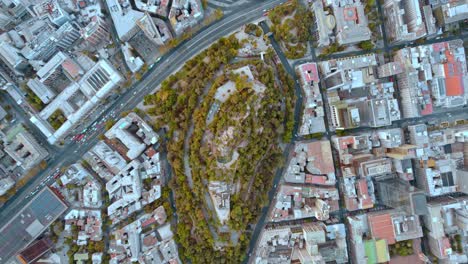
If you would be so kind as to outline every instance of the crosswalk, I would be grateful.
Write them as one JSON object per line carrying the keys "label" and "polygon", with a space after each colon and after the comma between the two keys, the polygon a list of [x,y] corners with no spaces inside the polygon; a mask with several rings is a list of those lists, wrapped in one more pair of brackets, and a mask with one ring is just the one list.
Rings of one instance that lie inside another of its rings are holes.
{"label": "crosswalk", "polygon": [[226,14],[226,12],[229,13],[231,8],[243,5],[244,4],[249,2],[251,0],[209,0],[208,2],[208,6],[215,9],[220,9],[224,11]]}

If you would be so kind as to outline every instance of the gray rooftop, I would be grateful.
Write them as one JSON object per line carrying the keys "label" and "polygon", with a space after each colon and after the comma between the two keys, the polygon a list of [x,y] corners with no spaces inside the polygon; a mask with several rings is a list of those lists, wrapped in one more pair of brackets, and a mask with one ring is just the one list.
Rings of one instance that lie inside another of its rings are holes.
{"label": "gray rooftop", "polygon": [[9,260],[15,256],[17,252],[24,248],[32,242],[54,221],[69,207],[50,189],[45,188],[31,201],[9,221],[6,225],[1,227],[0,232],[0,263],[10,263]]}

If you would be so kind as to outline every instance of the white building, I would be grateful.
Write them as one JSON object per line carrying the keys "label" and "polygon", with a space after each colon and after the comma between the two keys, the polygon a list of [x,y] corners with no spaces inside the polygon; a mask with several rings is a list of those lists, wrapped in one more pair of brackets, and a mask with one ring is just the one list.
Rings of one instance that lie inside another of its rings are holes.
{"label": "white building", "polygon": [[142,187],[141,176],[139,170],[141,165],[139,161],[135,160],[127,165],[122,171],[106,183],[106,189],[109,194],[109,198],[114,201],[107,209],[109,217],[117,213],[122,209],[126,207],[132,206],[136,210],[141,209],[142,205],[140,200],[142,193]]}
{"label": "white building", "polygon": [[[122,118],[110,129],[105,133],[105,136],[110,139],[114,139],[115,138],[121,141],[124,146],[127,147],[128,151],[126,154],[129,159],[134,159],[141,155],[148,145],[154,144],[158,142],[159,138],[158,136],[149,125],[136,114],[134,113],[129,113],[126,117]],[[131,128],[135,130],[133,133],[131,130]]]}
{"label": "white building", "polygon": [[[71,83],[59,94],[39,113],[32,116],[30,120],[35,124],[48,139],[49,144],[54,144],[63,138],[80,122],[92,111],[98,106],[100,102],[108,96],[112,90],[116,88],[123,77],[112,67],[110,63],[104,60],[100,60],[78,80],[71,80]],[[55,131],[46,120],[57,110],[61,110],[64,114],[67,120]],[[81,99],[79,103],[71,103],[72,98],[76,98],[78,95]]]}
{"label": "white building", "polygon": [[83,190],[83,205],[86,207],[98,208],[101,207],[102,203],[101,192],[101,187],[99,183],[93,180],[90,180],[84,185]]}
{"label": "white building", "polygon": [[0,196],[4,195],[5,193],[15,185],[15,181],[10,177],[8,177],[0,179]]}
{"label": "white building", "polygon": [[136,24],[137,20],[138,20],[144,16],[144,13],[139,11],[133,10],[131,6],[130,1],[126,0],[121,1],[115,0],[108,0],[106,2],[111,14],[112,19],[118,36],[120,40],[124,42],[127,41],[139,30]]}

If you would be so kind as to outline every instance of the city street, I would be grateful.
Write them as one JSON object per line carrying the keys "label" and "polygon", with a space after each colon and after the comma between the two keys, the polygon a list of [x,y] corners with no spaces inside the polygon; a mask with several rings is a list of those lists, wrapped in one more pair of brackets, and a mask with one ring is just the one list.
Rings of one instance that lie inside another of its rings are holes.
{"label": "city street", "polygon": [[[222,37],[230,34],[246,23],[250,22],[262,17],[265,9],[269,9],[285,1],[279,0],[270,0],[268,1],[253,1],[243,6],[238,7],[236,10],[249,10],[245,12],[232,12],[209,26],[204,28],[190,39],[184,41],[178,46],[169,52],[152,68],[145,74],[141,80],[123,94],[108,108],[92,122],[90,124],[109,116],[110,111],[114,111],[116,117],[120,116],[120,113],[135,108],[143,99],[145,95],[155,90],[161,82],[182,66],[185,62],[205,49],[212,43]],[[30,181],[15,194],[0,210],[0,225],[4,225],[7,221],[29,202],[29,199],[25,199],[32,191],[44,188],[41,183],[58,168],[69,165],[80,160],[81,156],[99,141],[98,136],[100,133],[97,131],[89,135],[86,142],[79,144],[72,142],[65,147],[51,155],[47,168],[39,173],[34,179]],[[48,183],[51,183],[53,179],[50,179]]]}
{"label": "city street", "polygon": [[[83,155],[96,145],[104,131],[103,127],[107,120],[115,120],[119,118],[121,113],[132,110],[143,101],[145,96],[156,91],[162,82],[182,67],[184,63],[204,50],[221,38],[230,34],[246,24],[264,17],[265,11],[285,2],[285,0],[208,0],[208,7],[213,9],[217,8],[224,11],[225,16],[212,24],[203,28],[190,38],[183,41],[176,47],[161,57],[142,77],[139,81],[119,95],[114,97],[113,101],[95,113],[93,117],[75,131],[74,135],[84,134],[83,140],[77,141],[71,140],[72,135],[66,139],[64,146],[55,146],[47,144],[47,139],[30,120],[29,112],[16,103],[9,95],[3,96],[5,102],[12,106],[18,122],[22,123],[44,146],[50,154],[47,160],[47,167],[39,172],[33,179],[28,182],[0,208],[0,227],[4,225],[34,197],[33,193],[37,193],[41,190],[55,181],[54,176],[59,169],[80,161]],[[287,59],[280,43],[275,40],[266,21],[261,21],[259,25],[267,36],[276,54],[287,73],[293,78],[296,98],[294,110],[294,124],[292,140],[284,147],[283,158],[287,165],[290,153],[295,142],[306,138],[297,135],[302,118],[303,104],[303,92],[294,68],[300,64],[308,62],[318,62],[314,48],[310,45],[311,51],[309,57],[293,61]],[[271,188],[268,192],[268,206],[263,208],[251,234],[251,238],[247,253],[246,263],[252,262],[251,256],[255,256],[255,250],[264,229],[268,227],[285,225],[298,224],[314,220],[309,218],[271,223],[268,218],[283,176],[286,165],[276,171]],[[451,108],[418,118],[403,118],[383,128],[395,128],[420,123],[439,123],[446,120],[450,122],[461,119],[466,119],[467,107],[461,108]],[[396,44],[392,44],[387,41],[385,29],[382,25],[383,47],[366,51],[362,50],[332,54],[321,57],[320,61],[361,55],[369,53],[380,53],[389,58],[394,50],[421,45],[421,43],[407,42]],[[339,199],[340,210],[329,214],[343,224],[346,216],[364,213],[371,211],[389,209],[377,203],[372,209],[349,212],[345,207],[343,199]],[[326,90],[320,87],[321,94],[324,102],[325,122],[326,131],[323,139],[330,140],[332,136],[336,134],[329,124],[329,109],[327,103]],[[467,40],[468,34],[461,34],[427,40],[422,44],[429,44],[458,39]],[[359,127],[345,131],[351,134],[376,129],[367,127]],[[342,193],[340,189],[340,171],[336,170],[336,188]],[[338,160],[336,151],[332,148],[335,168],[339,168]],[[177,212],[174,212],[171,224],[175,226],[178,221]],[[163,151],[162,155],[166,168],[171,168],[166,159],[167,153]],[[173,210],[175,210],[174,194],[171,190],[170,201]],[[190,168],[186,168],[189,184],[192,188]],[[187,153],[190,135],[185,142]],[[378,12],[382,15],[381,5],[377,4]],[[110,226],[105,231],[108,237]],[[168,169],[169,180],[172,170]],[[115,37],[113,42],[119,42]]]}
{"label": "city street", "polygon": [[[302,112],[302,89],[298,83],[298,79],[294,70],[297,65],[309,62],[317,62],[319,61],[315,55],[315,51],[312,45],[310,45],[311,49],[312,58],[295,60],[292,67],[272,34],[269,38],[275,51],[286,70],[295,80],[295,88],[297,98],[295,112],[295,117],[294,136],[292,142],[287,147],[284,152],[284,156],[287,165],[287,160],[290,150],[293,146],[293,142],[306,139],[297,136],[297,130],[300,123]],[[272,188],[268,194],[270,207],[263,209],[253,232],[248,251],[248,259],[246,263],[254,261],[249,257],[254,256],[258,240],[261,236],[263,229],[271,225],[292,225],[311,220],[310,218],[280,222],[282,223],[270,222],[267,220],[271,207],[272,202],[276,196],[279,183],[283,174],[283,170],[279,170],[275,176]],[[410,124],[431,122],[444,120],[449,117],[452,121],[466,117],[466,108],[456,108],[430,115],[417,118],[406,118],[393,122],[391,126],[385,128],[392,128],[406,126]],[[375,49],[368,51],[362,50],[358,51],[338,53],[325,56],[322,60],[336,59],[353,56],[357,56],[373,52],[376,53],[382,52],[390,56],[392,50],[421,45],[413,42],[408,42],[392,45],[387,42],[385,30],[383,30],[384,47],[379,49]],[[353,215],[368,212],[366,211],[358,211],[350,212],[345,208],[343,200],[340,199],[340,210],[331,214],[332,216],[337,217],[340,222],[344,223],[345,217],[349,215]],[[424,44],[430,44],[458,39],[466,39],[468,34],[460,36],[449,36],[447,37],[427,40]],[[329,119],[325,118],[326,132],[323,134],[328,141],[336,133],[330,130]],[[361,127],[348,130],[350,134],[373,129],[368,127]],[[268,26],[265,22],[259,23],[266,35],[270,30]],[[373,208],[368,210],[371,211],[389,209],[381,205],[377,205]],[[325,102],[326,102],[326,93],[324,89],[320,89]],[[337,180],[336,187],[341,193],[339,180]],[[328,108],[324,107],[325,113],[325,117],[327,117]],[[340,167],[336,163],[337,159],[334,158],[335,167]],[[339,171],[336,171],[338,179],[339,179]],[[379,12],[381,12],[380,6],[378,6]]]}

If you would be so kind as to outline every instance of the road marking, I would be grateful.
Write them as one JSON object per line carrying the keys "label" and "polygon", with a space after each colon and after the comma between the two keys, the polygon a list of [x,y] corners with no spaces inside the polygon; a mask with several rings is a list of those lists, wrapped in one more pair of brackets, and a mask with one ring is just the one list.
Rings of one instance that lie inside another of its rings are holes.
{"label": "road marking", "polygon": [[[243,17],[255,12],[257,12],[264,9],[268,9],[271,7],[264,6],[260,6],[247,12],[242,15],[237,17],[233,17],[228,20],[227,20],[222,24],[214,28],[210,28],[206,33],[211,33],[209,32],[216,31],[221,27],[223,27],[232,22],[239,19],[241,17]],[[188,49],[200,41],[204,40],[202,39],[197,39],[199,40],[196,40],[190,45],[186,48]],[[281,2],[279,1],[273,1],[267,4],[268,5],[273,5],[277,3],[275,2]],[[201,35],[197,35],[196,37],[200,36]]]}
{"label": "road marking", "polygon": [[[230,17],[229,20],[223,21],[223,24],[216,27],[217,28],[212,28],[204,32],[200,32],[205,36],[197,35],[198,39],[194,40],[194,43],[185,48],[191,48],[194,44],[208,42],[208,44],[216,42],[216,40],[212,41],[205,38],[215,31],[221,27],[226,27],[230,28],[230,24],[234,21],[265,8],[271,8],[271,6],[277,5],[281,0],[268,2],[263,5],[251,10],[245,14],[237,17]],[[32,185],[11,202],[0,214],[1,215],[5,215],[6,209],[9,211],[14,211],[18,208],[12,210],[11,207],[18,207],[18,205],[24,201],[21,197],[25,197],[28,192],[27,190],[33,190],[40,184],[40,180],[48,175],[46,173],[41,177],[34,177],[39,181],[38,185]],[[154,76],[136,84],[135,88],[142,91],[154,86],[151,85],[154,81],[161,77],[162,69],[164,67],[157,67],[154,72]],[[173,59],[163,61],[160,65],[161,66],[172,61],[178,62],[179,60],[183,59],[180,63],[171,63],[169,67],[173,68],[175,65],[182,64],[182,65],[177,67],[183,67],[183,64],[192,57],[185,59],[182,57],[186,55],[178,52]],[[83,144],[77,145],[76,149],[81,149],[90,148],[91,143],[95,144],[98,140],[96,136],[88,140]],[[56,166],[49,168],[53,169],[63,167],[65,163],[69,164],[69,159],[60,161]],[[117,109],[119,100],[117,100],[115,105],[106,110]],[[64,150],[56,154],[63,156],[67,151]],[[167,76],[158,81],[159,84],[167,78]],[[195,56],[201,52],[205,48],[203,48],[193,56]],[[125,102],[125,95],[120,99]],[[173,70],[169,75],[173,74]],[[180,48],[184,50],[184,47]],[[129,92],[125,94],[131,94]],[[129,99],[128,96],[126,102]],[[76,163],[76,160],[72,161]]]}

